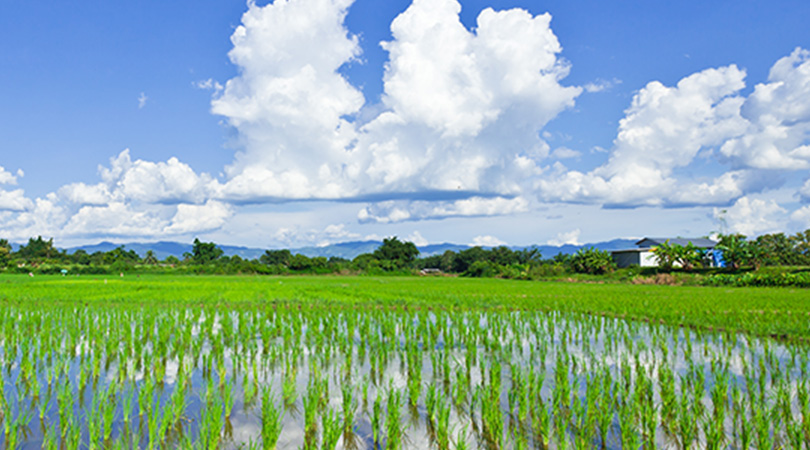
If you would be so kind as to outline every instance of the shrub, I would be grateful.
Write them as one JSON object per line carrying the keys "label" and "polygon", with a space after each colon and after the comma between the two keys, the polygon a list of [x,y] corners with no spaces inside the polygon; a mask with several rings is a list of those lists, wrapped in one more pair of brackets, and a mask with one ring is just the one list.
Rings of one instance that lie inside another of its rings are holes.
{"label": "shrub", "polygon": [[571,264],[575,272],[589,274],[602,274],[609,273],[617,268],[609,252],[591,247],[581,249],[572,257]]}

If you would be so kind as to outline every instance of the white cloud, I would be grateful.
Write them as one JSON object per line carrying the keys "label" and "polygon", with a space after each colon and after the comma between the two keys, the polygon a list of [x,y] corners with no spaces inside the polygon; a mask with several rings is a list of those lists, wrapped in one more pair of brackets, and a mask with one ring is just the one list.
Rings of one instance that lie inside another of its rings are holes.
{"label": "white cloud", "polygon": [[0,184],[9,184],[13,185],[17,184],[17,178],[23,176],[23,172],[19,169],[16,176],[8,171],[2,166],[0,166]]}
{"label": "white cloud", "polygon": [[598,79],[593,82],[588,83],[583,87],[586,92],[591,93],[596,93],[606,91],[611,89],[616,85],[621,84],[621,80],[615,78],[612,80],[608,80]]}
{"label": "white cloud", "polygon": [[790,217],[791,221],[797,224],[800,229],[804,230],[810,228],[810,206],[805,206],[793,212]]}
{"label": "white cloud", "polygon": [[734,205],[726,209],[714,208],[713,214],[715,218],[726,224],[730,232],[751,236],[778,231],[784,226],[787,211],[772,200],[754,199],[747,197],[742,197],[734,203]]}
{"label": "white cloud", "polygon": [[742,135],[725,143],[721,149],[721,153],[739,167],[793,170],[810,168],[810,87],[810,51],[798,48],[791,54],[777,61],[771,69],[767,83],[758,84],[743,106],[742,112],[748,123],[748,127]]}
{"label": "white cloud", "polygon": [[[745,72],[733,65],[717,69],[708,69],[684,78],[674,87],[668,87],[658,82],[651,82],[637,93],[620,124],[618,134],[608,162],[589,173],[568,170],[563,166],[556,166],[557,175],[539,182],[541,198],[551,201],[592,202],[626,206],[666,205],[670,193],[679,191],[678,180],[673,175],[673,169],[690,165],[702,148],[718,145],[728,138],[740,134],[745,128],[745,121],[738,115],[743,99],[735,94],[744,87]],[[718,187],[705,186],[716,194],[729,193],[740,195],[735,189],[727,187],[729,180],[723,179]],[[733,196],[721,199],[727,201]]]}
{"label": "white cloud", "polygon": [[407,236],[404,240],[413,243],[417,246],[425,246],[429,244],[428,240],[422,236],[420,232],[415,230],[414,232]]}
{"label": "white cloud", "polygon": [[373,234],[368,234],[364,235],[347,229],[344,224],[330,224],[322,229],[312,228],[307,228],[296,226],[279,228],[271,235],[271,239],[279,246],[289,248],[312,245],[323,246],[341,242],[354,241],[361,241],[381,240],[380,236]]}
{"label": "white cloud", "polygon": [[552,153],[551,151],[550,157],[560,160],[565,159],[580,158],[582,154],[578,151],[565,147],[557,147]]}
{"label": "white cloud", "polygon": [[174,234],[184,234],[208,231],[220,228],[233,214],[233,209],[229,205],[216,201],[210,200],[203,205],[185,204],[181,204],[177,205],[177,210],[169,225],[163,229],[163,233]]}
{"label": "white cloud", "polygon": [[802,201],[806,202],[810,202],[810,179],[807,179],[799,190],[798,193]]}
{"label": "white cloud", "polygon": [[491,247],[495,247],[500,246],[507,245],[507,243],[493,236],[487,235],[482,236],[477,236],[473,238],[472,246]]}
{"label": "white cloud", "polygon": [[207,90],[212,90],[216,93],[221,92],[224,88],[220,83],[210,78],[209,79],[197,81],[191,84],[192,86],[198,89]]}
{"label": "white cloud", "polygon": [[581,229],[576,229],[566,232],[562,232],[557,234],[556,238],[552,239],[548,241],[548,245],[557,246],[561,246],[566,244],[575,245],[581,245],[579,238],[581,234]]}
{"label": "white cloud", "polygon": [[55,196],[50,195],[45,198],[39,198],[33,201],[28,200],[25,210],[10,216],[1,224],[4,232],[4,237],[6,236],[10,239],[23,240],[33,236],[41,235],[44,236],[57,236],[61,230],[61,225],[66,221],[66,214],[63,208],[59,205]]}
{"label": "white cloud", "polygon": [[113,195],[111,194],[108,186],[102,183],[93,185],[89,185],[79,182],[62,186],[57,192],[60,197],[71,203],[79,205],[89,205],[102,206],[107,204],[113,200]]}
{"label": "white cloud", "polygon": [[358,112],[364,102],[362,94],[348,83],[337,71],[344,64],[355,59],[360,52],[356,37],[350,35],[342,24],[351,0],[280,0],[262,7],[252,2],[231,38],[234,46],[229,54],[231,61],[239,67],[240,74],[226,83],[223,92],[212,100],[212,112],[226,117],[226,121],[237,130],[244,149],[226,170],[230,180],[221,191],[225,198],[248,200],[254,198],[330,198],[346,194],[346,182],[342,177],[343,165],[349,162],[350,144],[357,136],[353,126],[344,117]]}
{"label": "white cloud", "polygon": [[61,234],[71,236],[152,236],[157,235],[162,226],[160,218],[146,211],[139,211],[132,209],[129,205],[118,202],[103,206],[82,206],[78,212],[69,219],[65,225]]}
{"label": "white cloud", "polygon": [[[474,33],[466,29],[459,20],[460,4],[455,0],[416,1],[391,24],[393,40],[382,44],[390,54],[384,77],[383,105],[364,107],[364,96],[338,72],[343,65],[357,59],[361,53],[356,39],[342,24],[351,0],[280,0],[261,8],[251,3],[232,39],[231,61],[241,70],[212,101],[212,110],[237,130],[243,148],[226,171],[227,181],[217,188],[216,198],[247,203],[296,199],[360,199],[367,195],[384,198],[429,191],[457,199],[459,190],[470,196],[495,193],[512,196],[531,189],[530,179],[539,173],[537,162],[548,155],[548,147],[537,135],[545,124],[573,103],[581,88],[561,86],[560,80],[568,74],[568,65],[556,55],[562,50],[550,27],[550,15],[532,16],[524,10],[495,11],[488,9],[480,13]],[[355,122],[345,119],[373,110],[379,113]]]}
{"label": "white cloud", "polygon": [[145,94],[144,92],[141,92],[138,98],[138,108],[140,109],[144,108],[148,100],[148,98]]}
{"label": "white cloud", "polygon": [[[733,65],[716,69],[707,69],[684,78],[673,88],[656,81],[650,83],[635,95],[622,121],[607,163],[587,173],[569,169],[558,163],[537,182],[542,200],[601,204],[609,206],[668,206],[723,205],[750,194],[781,186],[785,179],[781,173],[810,168],[810,52],[797,48],[792,54],[777,61],[771,70],[767,83],[759,84],[747,98],[739,95],[744,83],[745,72]],[[693,178],[688,177],[691,168],[708,165],[714,174]],[[798,194],[806,198],[804,187]]]}
{"label": "white cloud", "polygon": [[33,202],[24,195],[24,191],[22,189],[18,189],[10,191],[7,191],[0,189],[0,211],[23,211],[33,207]]}
{"label": "white cloud", "polygon": [[362,223],[393,223],[414,220],[440,219],[452,217],[471,217],[514,214],[528,211],[529,203],[525,198],[519,197],[511,198],[497,197],[491,198],[474,197],[455,201],[391,201],[375,203],[361,209],[358,214],[358,220]]}
{"label": "white cloud", "polygon": [[110,167],[99,166],[99,171],[103,182],[93,185],[82,183],[75,183],[63,186],[58,192],[59,196],[68,202],[80,205],[105,205],[112,202],[135,202],[152,204],[202,203],[215,191],[216,183],[208,174],[197,175],[191,167],[173,157],[164,162],[154,162],[139,160],[132,161],[129,150],[125,149],[117,156],[110,159]]}

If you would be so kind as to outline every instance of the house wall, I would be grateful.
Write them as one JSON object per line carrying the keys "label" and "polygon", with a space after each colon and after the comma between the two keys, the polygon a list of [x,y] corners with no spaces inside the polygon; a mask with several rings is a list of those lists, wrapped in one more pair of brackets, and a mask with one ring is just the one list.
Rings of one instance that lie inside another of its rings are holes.
{"label": "house wall", "polygon": [[650,251],[643,251],[639,253],[639,257],[640,261],[639,265],[642,267],[654,267],[658,266],[657,259],[654,253]]}
{"label": "house wall", "polygon": [[628,267],[633,264],[640,265],[639,252],[616,252],[612,253],[613,260],[619,268],[624,268]]}
{"label": "house wall", "polygon": [[637,251],[632,250],[628,251],[613,252],[612,256],[618,268],[625,268],[631,265],[637,265],[643,267],[654,267],[658,265],[655,254],[650,251],[641,250]]}

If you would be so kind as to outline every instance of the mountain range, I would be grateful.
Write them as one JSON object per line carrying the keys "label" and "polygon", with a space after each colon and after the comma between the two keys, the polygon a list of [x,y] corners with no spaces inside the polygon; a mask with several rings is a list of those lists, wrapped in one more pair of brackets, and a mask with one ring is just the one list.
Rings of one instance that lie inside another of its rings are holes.
{"label": "mountain range", "polygon": [[[126,250],[133,250],[143,257],[148,250],[152,250],[156,257],[162,260],[169,256],[174,256],[182,259],[184,253],[192,253],[192,244],[163,241],[148,243],[133,243],[117,244],[105,241],[98,244],[79,246],[66,249],[69,254],[81,249],[89,253],[101,251],[107,252],[123,245]],[[294,248],[289,250],[294,254],[300,254],[310,257],[336,257],[351,259],[361,254],[373,252],[383,242],[371,240],[338,243],[325,246],[317,246]],[[538,248],[544,258],[551,258],[559,253],[566,254],[572,254],[584,247],[592,247],[607,251],[634,247],[636,239],[616,239],[609,241],[579,245],[567,244],[558,246],[548,245],[538,245],[533,247]],[[441,243],[422,246],[417,246],[421,257],[441,254],[448,250],[457,252],[470,248],[472,246],[448,243]],[[225,255],[232,256],[237,255],[244,259],[257,259],[264,253],[266,249],[237,246],[219,245]],[[528,248],[533,246],[510,246],[512,250]]]}

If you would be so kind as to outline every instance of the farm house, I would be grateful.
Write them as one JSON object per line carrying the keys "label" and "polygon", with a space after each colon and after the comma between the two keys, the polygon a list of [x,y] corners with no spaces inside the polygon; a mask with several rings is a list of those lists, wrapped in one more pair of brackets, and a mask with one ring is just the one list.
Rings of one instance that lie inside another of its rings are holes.
{"label": "farm house", "polygon": [[[611,254],[618,267],[623,268],[633,265],[637,265],[641,267],[654,267],[658,265],[656,257],[651,249],[668,241],[670,245],[676,245],[686,246],[690,243],[696,247],[702,249],[709,251],[713,250],[718,243],[710,239],[704,238],[646,238],[646,237],[635,243],[638,248],[625,249],[612,251]],[[715,258],[712,258],[713,263]]]}

